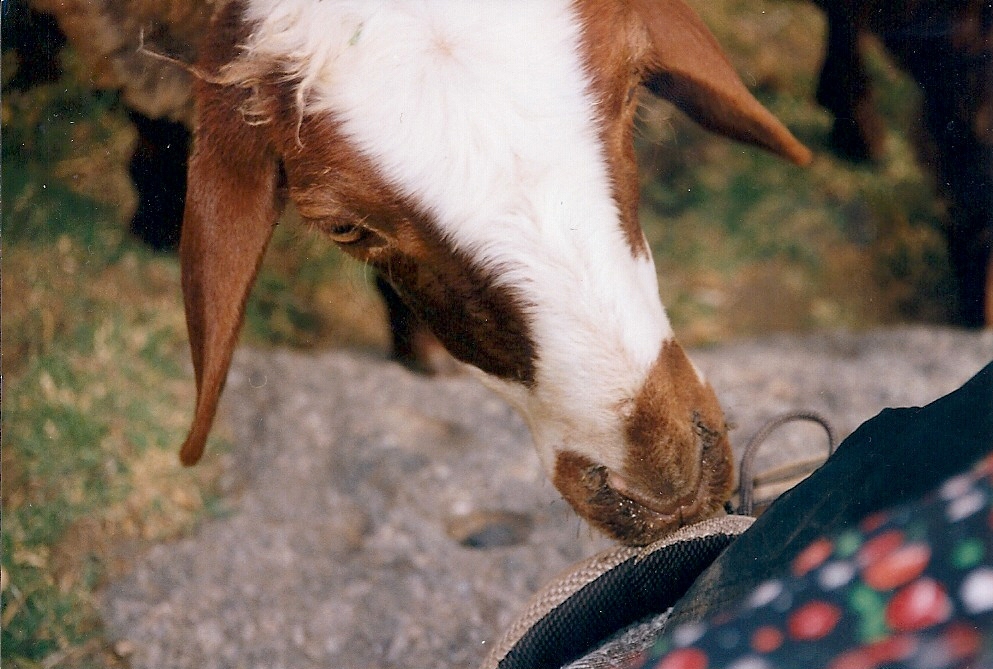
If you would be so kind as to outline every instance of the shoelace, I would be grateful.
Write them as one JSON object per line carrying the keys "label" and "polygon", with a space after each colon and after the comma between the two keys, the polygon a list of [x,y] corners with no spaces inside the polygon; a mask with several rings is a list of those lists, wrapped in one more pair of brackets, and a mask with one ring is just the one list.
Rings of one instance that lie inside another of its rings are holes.
{"label": "shoelace", "polygon": [[[752,516],[755,509],[755,494],[756,482],[754,472],[756,455],[771,434],[781,426],[797,421],[805,421],[817,423],[823,427],[827,435],[827,456],[832,455],[836,445],[836,437],[830,422],[820,413],[810,410],[796,410],[785,413],[766,422],[745,446],[739,468],[739,505],[735,513]],[[816,466],[815,462],[809,460],[777,472],[776,480],[798,475],[801,471],[811,470]]]}

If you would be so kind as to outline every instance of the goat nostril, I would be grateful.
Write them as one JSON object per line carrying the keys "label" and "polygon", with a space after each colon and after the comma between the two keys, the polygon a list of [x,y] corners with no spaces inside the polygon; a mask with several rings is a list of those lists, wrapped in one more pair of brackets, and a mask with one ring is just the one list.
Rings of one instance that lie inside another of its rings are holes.
{"label": "goat nostril", "polygon": [[519,513],[497,510],[477,510],[466,514],[453,517],[447,523],[447,534],[461,545],[468,548],[483,549],[518,545],[524,543],[527,539],[532,527],[532,520],[530,516]]}

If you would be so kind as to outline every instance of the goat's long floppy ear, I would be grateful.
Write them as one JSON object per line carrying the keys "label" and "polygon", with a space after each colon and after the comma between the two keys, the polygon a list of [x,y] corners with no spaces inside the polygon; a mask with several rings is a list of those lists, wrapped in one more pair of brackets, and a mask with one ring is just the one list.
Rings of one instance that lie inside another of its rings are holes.
{"label": "goat's long floppy ear", "polygon": [[267,140],[264,126],[248,125],[239,110],[244,90],[200,81],[196,83],[198,121],[189,166],[185,210],[180,249],[183,288],[188,330],[197,386],[197,400],[193,424],[179,455],[183,464],[192,465],[200,458],[215,414],[243,317],[247,298],[282,207],[279,160]]}
{"label": "goat's long floppy ear", "polygon": [[810,163],[812,153],[751,95],[731,66],[714,37],[698,16],[681,0],[637,0],[633,4],[648,32],[649,46],[645,84],[653,93],[670,101],[707,129],[726,135],[734,139],[758,145],[801,165]]}

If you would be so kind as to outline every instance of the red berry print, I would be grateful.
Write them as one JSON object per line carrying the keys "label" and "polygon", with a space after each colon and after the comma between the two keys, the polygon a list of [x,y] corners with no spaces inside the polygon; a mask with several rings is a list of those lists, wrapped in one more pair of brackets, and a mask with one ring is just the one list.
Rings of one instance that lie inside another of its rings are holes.
{"label": "red berry print", "polygon": [[902,546],[882,556],[877,560],[866,566],[862,574],[863,580],[871,587],[877,590],[890,590],[906,584],[919,577],[928,565],[931,555],[930,547],[924,544],[916,543]]}
{"label": "red berry print", "polygon": [[790,615],[788,622],[788,629],[791,637],[798,640],[816,640],[822,638],[831,632],[841,618],[841,611],[837,606],[821,601],[814,601],[804,605]]}
{"label": "red berry print", "polygon": [[945,644],[950,659],[957,662],[973,656],[979,651],[982,641],[981,633],[976,629],[965,624],[951,624],[943,635],[942,639]]}
{"label": "red berry print", "polygon": [[861,548],[858,553],[857,559],[859,564],[863,567],[873,564],[884,556],[900,547],[904,542],[904,534],[898,530],[889,530],[867,541]]}
{"label": "red berry print", "polygon": [[754,632],[751,638],[751,646],[756,652],[764,654],[770,653],[774,651],[782,645],[784,637],[780,630],[770,625],[766,625],[759,628]]}
{"label": "red berry print", "polygon": [[678,649],[670,653],[657,664],[655,669],[705,669],[708,665],[708,660],[706,654],[702,651],[696,648],[689,647]]}
{"label": "red berry print", "polygon": [[881,666],[897,663],[907,658],[913,653],[917,646],[916,640],[911,635],[899,635],[885,638],[865,646],[859,647],[841,654],[834,659],[827,669],[876,669]]}
{"label": "red berry print", "polygon": [[917,646],[917,640],[912,635],[895,635],[875,642],[865,647],[866,653],[878,664],[892,664],[904,660],[913,653]]}
{"label": "red berry print", "polygon": [[821,538],[816,540],[806,547],[795,559],[792,566],[793,574],[798,577],[802,577],[825,562],[831,555],[833,551],[833,544],[828,538]]}
{"label": "red berry print", "polygon": [[891,629],[899,631],[917,631],[945,621],[951,615],[952,603],[943,586],[935,580],[928,578],[921,578],[897,591],[885,608],[885,620]]}
{"label": "red berry print", "polygon": [[993,455],[986,455],[976,466],[975,473],[980,476],[984,474],[993,477]]}
{"label": "red berry print", "polygon": [[847,651],[835,657],[828,666],[828,669],[876,669],[880,666],[871,656],[867,650],[863,648],[858,648],[853,650]]}
{"label": "red berry print", "polygon": [[884,524],[890,519],[888,515],[885,511],[881,511],[872,514],[863,519],[860,523],[859,526],[863,533],[867,534],[873,532]]}

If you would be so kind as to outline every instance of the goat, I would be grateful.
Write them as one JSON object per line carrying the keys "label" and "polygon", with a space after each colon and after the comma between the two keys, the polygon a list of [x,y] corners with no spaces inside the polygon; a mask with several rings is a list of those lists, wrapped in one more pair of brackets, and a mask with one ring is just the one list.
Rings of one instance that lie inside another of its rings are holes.
{"label": "goat", "polygon": [[180,453],[184,464],[200,459],[232,356],[249,289],[282,208],[291,199],[303,220],[335,241],[345,252],[377,270],[456,358],[520,410],[528,422],[544,469],[566,500],[596,528],[626,544],[645,544],[687,523],[718,513],[730,494],[733,469],[725,419],[713,391],[677,344],[661,303],[653,261],[637,219],[638,185],[632,133],[640,86],[672,101],[706,128],[777,152],[800,165],[811,155],[744,87],[706,27],[681,0],[529,0],[490,2],[339,0],[234,0],[214,17],[195,69],[196,120],[180,249],[183,290],[198,394],[192,427]]}
{"label": "goat", "polygon": [[827,49],[815,97],[835,116],[830,140],[839,154],[856,160],[875,159],[882,155],[883,127],[873,106],[871,88],[861,52],[861,43],[868,32],[877,35],[898,64],[914,78],[923,93],[923,121],[934,147],[922,156],[933,164],[937,185],[949,202],[948,249],[958,288],[959,322],[968,326],[993,325],[993,4],[979,0],[918,0],[896,3],[883,0],[814,0],[826,13],[828,25]]}

